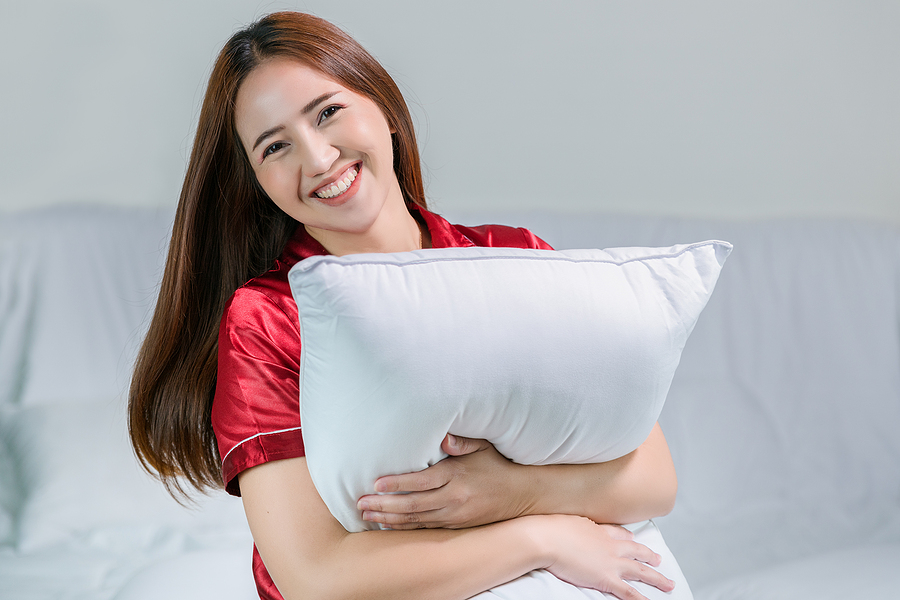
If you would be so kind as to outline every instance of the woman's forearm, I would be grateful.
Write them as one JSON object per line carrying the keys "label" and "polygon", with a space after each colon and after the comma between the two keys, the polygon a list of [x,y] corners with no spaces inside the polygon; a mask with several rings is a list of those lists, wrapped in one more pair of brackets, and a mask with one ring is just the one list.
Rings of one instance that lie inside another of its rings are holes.
{"label": "woman's forearm", "polygon": [[650,549],[633,541],[630,533],[614,525],[598,525],[586,518],[567,515],[531,515],[464,530],[424,529],[413,531],[375,531],[348,533],[331,514],[313,486],[304,457],[270,462],[244,471],[239,480],[250,529],[266,568],[286,600],[302,599],[363,598],[462,600],[541,567],[573,585],[605,591],[619,598],[643,599],[626,581],[642,581],[669,592],[675,584],[650,567],[660,565],[660,557]]}
{"label": "woman's forearm", "polygon": [[617,526],[597,524],[585,518],[568,515],[543,515],[522,517],[477,528],[458,530],[375,531],[348,534],[331,555],[321,556],[322,569],[315,571],[314,581],[301,588],[303,598],[464,599],[506,582],[537,568],[545,568],[557,577],[574,585],[606,592],[620,599],[645,600],[627,581],[642,581],[665,592],[671,592],[675,584],[650,566],[660,566],[660,556],[647,547],[633,541],[631,533]]}
{"label": "woman's forearm", "polygon": [[464,599],[537,568],[547,567],[547,558],[528,533],[527,523],[520,519],[469,530],[374,531],[348,534],[328,511],[312,484],[304,459],[290,459],[263,464],[242,473],[240,482],[245,509],[254,539],[268,571],[286,600],[316,598]]}
{"label": "woman's forearm", "polygon": [[524,467],[521,475],[526,481],[530,499],[524,514],[574,514],[588,517],[596,522],[626,524],[664,515],[673,509],[677,488],[677,479],[669,450],[661,429],[657,423],[645,442],[635,451],[618,459],[604,463],[577,465],[553,465]]}
{"label": "woman's forearm", "polygon": [[516,520],[471,529],[455,530],[374,531],[350,534],[328,552],[321,555],[313,579],[298,587],[303,590],[302,598],[421,599],[428,598],[463,599],[516,578],[534,569],[548,566],[536,544],[520,521]]}
{"label": "woman's forearm", "polygon": [[387,525],[395,529],[471,527],[533,514],[566,514],[584,516],[598,523],[626,524],[664,515],[672,510],[677,489],[677,480],[667,444],[660,427],[656,424],[645,442],[633,452],[616,460],[595,464],[527,466],[514,463],[504,457],[487,441],[453,436],[453,444],[446,439],[441,447],[452,456],[421,472],[381,477],[374,485],[379,494],[365,496],[357,503],[364,519]]}

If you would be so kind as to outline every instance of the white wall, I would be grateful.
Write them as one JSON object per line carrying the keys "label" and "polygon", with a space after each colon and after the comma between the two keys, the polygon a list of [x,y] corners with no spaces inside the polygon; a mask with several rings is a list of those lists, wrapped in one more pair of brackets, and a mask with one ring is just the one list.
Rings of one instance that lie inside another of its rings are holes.
{"label": "white wall", "polygon": [[580,0],[497,2],[485,0],[422,1],[320,0],[265,2],[253,0],[46,0],[36,3],[1,0],[0,20],[5,26],[0,41],[0,210],[78,201],[173,206],[176,200],[206,77],[215,54],[234,29],[267,12],[285,7],[307,10],[334,21],[360,40],[396,77],[416,114],[427,172],[428,193],[437,209],[548,208],[745,218],[779,215],[858,216],[900,222],[900,4],[894,0],[629,1]]}

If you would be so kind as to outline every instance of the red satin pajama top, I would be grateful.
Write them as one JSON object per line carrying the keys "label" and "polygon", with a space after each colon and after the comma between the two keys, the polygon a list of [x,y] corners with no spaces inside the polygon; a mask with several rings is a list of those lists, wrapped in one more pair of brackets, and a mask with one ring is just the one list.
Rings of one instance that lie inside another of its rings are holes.
{"label": "red satin pajama top", "polygon": [[[292,266],[304,258],[329,253],[300,226],[270,270],[248,282],[236,291],[225,306],[219,332],[217,382],[211,418],[220,453],[226,490],[233,495],[240,495],[237,476],[243,470],[270,461],[304,456],[299,404],[299,365],[301,344],[297,308],[291,293],[287,276]],[[476,246],[551,249],[549,245],[526,229],[495,225],[472,227],[452,225],[436,214],[415,207],[426,226],[434,248]],[[264,600],[283,600],[271,579],[254,546],[253,571],[260,597]]]}

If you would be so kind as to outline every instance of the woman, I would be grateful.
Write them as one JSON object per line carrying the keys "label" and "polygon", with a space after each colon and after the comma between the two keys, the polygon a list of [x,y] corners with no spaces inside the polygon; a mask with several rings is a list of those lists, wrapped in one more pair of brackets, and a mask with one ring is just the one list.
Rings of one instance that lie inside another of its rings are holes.
{"label": "woman", "polygon": [[298,406],[299,339],[296,308],[287,285],[287,270],[311,254],[408,251],[426,247],[473,245],[549,248],[527,230],[496,226],[456,227],[427,211],[413,126],[403,97],[385,70],[349,36],[321,19],[298,13],[275,13],[234,35],[219,55],[209,83],[177,212],[158,305],[136,366],[130,397],[130,431],[138,457],[174,493],[185,493],[184,483],[199,489],[222,486],[242,499],[256,546],[253,567],[261,597],[466,598],[541,567],[565,580],[627,598],[643,598],[625,581],[643,581],[667,592],[674,584],[651,568],[660,558],[620,527],[595,523],[629,523],[667,513],[674,502],[676,482],[667,446],[658,425],[638,451],[615,461],[596,465],[521,466],[504,459],[488,442],[447,436],[443,447],[451,457],[420,473],[384,477],[373,483],[375,492],[406,491],[407,495],[372,495],[359,499],[364,518],[393,529],[350,534],[332,517],[312,484],[305,462]]}

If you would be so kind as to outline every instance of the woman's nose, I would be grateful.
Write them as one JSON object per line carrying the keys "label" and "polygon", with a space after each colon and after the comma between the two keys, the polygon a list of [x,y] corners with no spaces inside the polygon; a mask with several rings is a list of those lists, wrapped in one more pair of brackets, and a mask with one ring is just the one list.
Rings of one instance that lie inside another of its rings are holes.
{"label": "woman's nose", "polygon": [[327,173],[339,156],[340,152],[337,148],[330,144],[324,136],[318,135],[311,135],[307,140],[303,160],[302,171],[306,176],[313,177]]}

